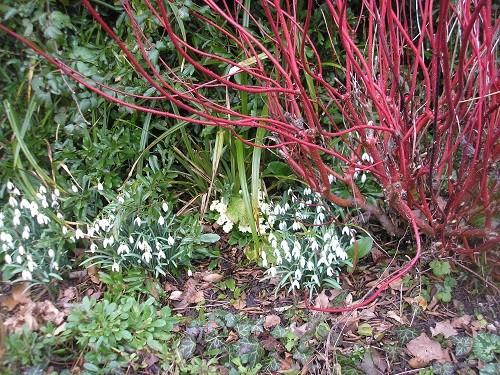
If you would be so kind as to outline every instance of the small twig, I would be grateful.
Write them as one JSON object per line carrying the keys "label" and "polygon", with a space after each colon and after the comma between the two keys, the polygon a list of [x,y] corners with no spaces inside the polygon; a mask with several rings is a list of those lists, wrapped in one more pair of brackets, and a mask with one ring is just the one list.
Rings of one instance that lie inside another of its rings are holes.
{"label": "small twig", "polygon": [[496,285],[489,281],[479,274],[471,269],[464,265],[460,262],[454,259],[452,259],[454,263],[461,267],[479,279],[492,288],[495,292],[498,297],[500,294],[500,290]]}

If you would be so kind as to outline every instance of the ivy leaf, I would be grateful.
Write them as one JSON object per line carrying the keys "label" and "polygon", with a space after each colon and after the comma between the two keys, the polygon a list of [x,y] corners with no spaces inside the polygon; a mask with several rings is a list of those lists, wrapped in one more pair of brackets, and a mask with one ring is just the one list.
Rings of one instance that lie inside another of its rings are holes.
{"label": "ivy leaf", "polygon": [[252,325],[248,323],[238,323],[240,324],[236,324],[234,328],[236,330],[240,337],[245,337],[249,336],[252,330]]}
{"label": "ivy leaf", "polygon": [[194,339],[191,336],[187,335],[181,341],[179,345],[179,350],[181,354],[184,359],[188,359],[192,357],[195,351],[196,347],[196,343]]}

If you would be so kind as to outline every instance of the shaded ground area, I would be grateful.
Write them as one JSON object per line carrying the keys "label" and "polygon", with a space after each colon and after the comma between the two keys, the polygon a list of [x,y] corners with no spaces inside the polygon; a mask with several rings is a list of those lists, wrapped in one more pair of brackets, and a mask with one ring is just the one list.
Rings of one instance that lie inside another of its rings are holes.
{"label": "shaded ground area", "polygon": [[[368,308],[341,314],[326,314],[309,311],[303,295],[275,291],[276,280],[266,279],[258,267],[244,261],[241,251],[233,249],[215,265],[201,265],[192,276],[181,279],[170,277],[163,281],[147,280],[136,286],[138,292],[148,293],[172,309],[173,313],[182,318],[173,328],[176,339],[171,341],[171,350],[177,352],[177,363],[166,369],[164,358],[147,349],[137,354],[137,365],[132,365],[123,373],[132,374],[206,373],[243,373],[330,374],[404,374],[409,373],[434,374],[496,374],[499,366],[499,351],[498,288],[465,271],[450,260],[443,260],[430,267],[414,271],[404,279],[396,281]],[[48,291],[36,287],[27,291],[22,284],[3,289],[2,308],[7,332],[19,331],[24,324],[33,332],[49,322],[62,331],[69,311],[78,307],[85,295],[100,300],[113,286],[105,283],[93,267],[86,271],[73,274],[71,282],[61,286],[56,299]],[[358,300],[384,276],[398,268],[397,264],[380,261],[373,266],[373,259],[356,269],[355,273],[343,281],[344,291],[325,291],[308,303],[317,307],[343,306]],[[71,374],[83,371],[82,353],[74,352],[72,357],[52,357],[46,367],[50,370],[71,369]],[[182,373],[176,367],[186,369]]]}

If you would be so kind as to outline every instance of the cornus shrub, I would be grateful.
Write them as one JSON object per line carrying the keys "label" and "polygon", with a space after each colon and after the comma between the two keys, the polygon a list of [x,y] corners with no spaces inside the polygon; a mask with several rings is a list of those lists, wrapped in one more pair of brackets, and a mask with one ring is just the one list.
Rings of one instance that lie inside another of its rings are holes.
{"label": "cornus shrub", "polygon": [[[225,127],[248,144],[272,149],[316,192],[337,206],[359,208],[377,218],[391,236],[401,232],[397,219],[388,214],[391,210],[410,224],[416,241],[417,256],[394,277],[409,271],[420,255],[422,233],[435,240],[440,250],[471,254],[488,250],[499,243],[498,226],[499,213],[498,186],[500,78],[497,59],[500,22],[491,0],[404,1],[400,2],[365,0],[352,5],[344,0],[326,0],[320,6],[312,0],[298,4],[293,0],[229,1],[206,0],[198,4],[180,1],[121,1],[136,42],[132,47],[115,34],[110,16],[104,18],[90,0],[82,0],[89,12],[108,34],[118,51],[149,89],[143,92],[125,92],[118,86],[111,87],[80,70],[77,65],[64,62],[2,24],[0,30],[23,42],[83,86],[120,105],[197,125]],[[361,175],[369,174],[382,187],[384,198],[380,203],[370,200],[360,191]],[[241,129],[260,128],[269,132],[263,143],[240,137]],[[332,189],[330,176],[347,187],[349,194],[339,194]],[[151,37],[147,33],[153,21],[161,31]],[[204,29],[212,38],[206,41],[195,32]],[[249,96],[257,110],[248,111]]]}

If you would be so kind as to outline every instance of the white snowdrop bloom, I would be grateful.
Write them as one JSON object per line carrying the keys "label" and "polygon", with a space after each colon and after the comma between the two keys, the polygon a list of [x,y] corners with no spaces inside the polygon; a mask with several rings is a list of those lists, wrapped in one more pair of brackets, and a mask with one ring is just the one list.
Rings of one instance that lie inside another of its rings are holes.
{"label": "white snowdrop bloom", "polygon": [[105,238],[103,241],[103,248],[107,248],[109,244],[108,239],[109,238]]}
{"label": "white snowdrop bloom", "polygon": [[130,244],[134,244],[134,238],[130,235],[128,239]]}
{"label": "white snowdrop bloom", "polygon": [[278,244],[276,239],[273,239],[270,243],[272,248],[276,249],[278,248]]}
{"label": "white snowdrop bloom", "polygon": [[49,220],[48,217],[43,214],[39,213],[37,216],[37,220],[38,224],[42,225],[44,224],[48,224]]}
{"label": "white snowdrop bloom", "polygon": [[330,277],[334,276],[333,275],[333,271],[332,267],[328,267],[327,270],[327,275]]}
{"label": "white snowdrop bloom", "polygon": [[58,212],[57,211],[56,216],[59,220],[63,220],[64,218],[64,217],[61,212]]}
{"label": "white snowdrop bloom", "polygon": [[335,177],[331,174],[329,174],[328,177],[329,183],[331,184],[335,182],[336,181]]}
{"label": "white snowdrop bloom", "polygon": [[357,180],[358,176],[359,176],[359,172],[355,172],[353,175],[353,179],[356,180]]}
{"label": "white snowdrop bloom", "polygon": [[219,202],[219,200],[213,200],[209,208],[210,211],[216,211],[216,208]]}
{"label": "white snowdrop bloom", "polygon": [[30,203],[30,212],[32,217],[34,217],[38,215],[39,214],[38,210],[38,206],[36,202],[34,202],[34,201]]}
{"label": "white snowdrop bloom", "polygon": [[284,252],[286,253],[290,251],[288,242],[286,240],[282,240],[284,241],[281,241],[280,245]]}
{"label": "white snowdrop bloom", "polygon": [[266,252],[265,254],[264,250],[261,254],[262,262],[262,266],[266,268],[267,268],[268,264]]}
{"label": "white snowdrop bloom", "polygon": [[161,250],[161,246],[159,242],[157,241],[155,241],[155,246],[156,250],[159,250],[157,251]]}
{"label": "white snowdrop bloom", "polygon": [[316,212],[319,213],[323,212],[324,211],[324,207],[322,205],[318,205],[317,207],[316,205]]}
{"label": "white snowdrop bloom", "polygon": [[56,270],[56,271],[59,270],[59,266],[57,262],[53,262],[52,264],[52,268]]}
{"label": "white snowdrop bloom", "polygon": [[29,227],[25,226],[23,231],[22,234],[22,239],[26,239],[25,240],[29,239],[30,235],[30,231]]}
{"label": "white snowdrop bloom", "polygon": [[366,152],[362,154],[362,160],[367,162],[371,164],[375,163],[374,162],[374,161],[373,157],[368,154]]}
{"label": "white snowdrop bloom", "polygon": [[119,255],[123,253],[127,253],[128,254],[130,250],[129,251],[129,247],[125,244],[120,244],[117,250],[117,254]]}
{"label": "white snowdrop bloom", "polygon": [[59,203],[57,201],[53,200],[50,206],[52,207],[50,208],[54,208],[59,207]]}
{"label": "white snowdrop bloom", "polygon": [[277,218],[273,215],[269,215],[267,220],[270,227],[273,227],[276,219]]}
{"label": "white snowdrop bloom", "polygon": [[157,255],[158,260],[165,259],[166,259],[166,254],[162,251],[164,250],[160,250]]}
{"label": "white snowdrop bloom", "polygon": [[20,245],[18,248],[18,252],[20,255],[24,255],[25,253],[25,249],[23,245]]}
{"label": "white snowdrop bloom", "polygon": [[117,197],[117,201],[121,204],[125,203],[124,202],[124,200],[123,196],[120,195]]}
{"label": "white snowdrop bloom", "polygon": [[365,173],[363,173],[361,177],[361,183],[365,183],[366,182],[366,178],[367,178]]}
{"label": "white snowdrop bloom", "polygon": [[23,258],[19,255],[17,255],[16,258],[16,263],[21,264],[23,262]]}
{"label": "white snowdrop bloom", "polygon": [[55,254],[54,250],[51,248],[49,248],[48,253],[48,254],[50,258],[54,258]]}
{"label": "white snowdrop bloom", "polygon": [[278,203],[274,208],[273,211],[274,215],[279,215],[281,212],[281,207]]}
{"label": "white snowdrop bloom", "polygon": [[301,246],[299,242],[295,240],[292,252],[292,257],[297,260],[298,259],[299,259],[301,252]]}
{"label": "white snowdrop bloom", "polygon": [[98,227],[99,227],[103,230],[106,231],[106,230],[110,225],[110,221],[108,219],[104,218],[100,219],[99,219],[97,223]]}
{"label": "white snowdrop bloom", "polygon": [[229,233],[232,229],[234,224],[232,224],[234,223],[228,220],[223,226],[222,228],[225,233]]}
{"label": "white snowdrop bloom", "polygon": [[268,214],[269,212],[270,207],[268,203],[263,202],[259,204],[260,211],[265,214]]}
{"label": "white snowdrop bloom", "polygon": [[98,191],[102,191],[104,188],[102,183],[100,181],[97,185],[97,189]]}
{"label": "white snowdrop bloom", "polygon": [[17,207],[18,205],[18,203],[16,199],[12,196],[10,196],[8,202],[11,207]]}
{"label": "white snowdrop bloom", "polygon": [[310,195],[312,192],[312,190],[308,187],[304,189],[303,194],[306,195]]}
{"label": "white snowdrop bloom", "polygon": [[34,261],[30,258],[27,263],[28,269],[30,272],[34,272],[33,271],[36,267],[36,265]]}
{"label": "white snowdrop bloom", "polygon": [[322,224],[324,221],[325,217],[324,213],[320,212],[322,213],[317,214],[317,215],[314,221],[314,224],[319,225],[317,224]]}
{"label": "white snowdrop bloom", "polygon": [[300,284],[298,280],[294,280],[291,285],[292,290],[296,289],[300,289]]}
{"label": "white snowdrop bloom", "polygon": [[31,280],[32,278],[32,274],[31,272],[27,270],[23,270],[21,276],[23,280]]}
{"label": "white snowdrop bloom", "polygon": [[148,251],[147,251],[143,253],[142,258],[146,263],[149,263],[152,258],[152,253]]}
{"label": "white snowdrop bloom", "polygon": [[40,200],[45,200],[45,196],[44,195],[40,193],[36,193],[36,197]]}
{"label": "white snowdrop bloom", "polygon": [[87,230],[87,236],[90,237],[88,238],[93,237],[94,233],[94,228],[92,227],[88,227]]}
{"label": "white snowdrop bloom", "polygon": [[72,184],[71,190],[75,193],[79,192],[78,191],[78,190],[77,186],[73,185]]}
{"label": "white snowdrop bloom", "polygon": [[13,238],[10,233],[2,232],[0,234],[0,238],[3,242],[7,243],[11,243],[13,242]]}
{"label": "white snowdrop bloom", "polygon": [[7,185],[7,189],[10,191],[12,191],[13,190],[15,186],[14,185],[11,181],[8,181],[6,185]]}
{"label": "white snowdrop bloom", "polygon": [[332,237],[331,233],[329,231],[325,232],[325,233],[323,237],[323,240],[326,242],[330,240]]}
{"label": "white snowdrop bloom", "polygon": [[39,193],[42,194],[46,194],[47,192],[47,188],[46,190],[45,186],[41,185],[39,187]]}
{"label": "white snowdrop bloom", "polygon": [[55,188],[57,189],[54,189],[54,192],[53,192],[56,197],[59,197],[60,196],[60,192],[59,189]]}
{"label": "white snowdrop bloom", "polygon": [[342,230],[342,234],[345,235],[349,235],[350,233],[349,227],[348,226],[344,226]]}
{"label": "white snowdrop bloom", "polygon": [[337,257],[343,260],[346,260],[348,257],[347,253],[340,247],[339,246],[336,250],[336,253]]}
{"label": "white snowdrop bloom", "polygon": [[299,231],[301,229],[301,225],[299,221],[294,221],[292,225],[292,230],[297,231]]}
{"label": "white snowdrop bloom", "polygon": [[68,232],[68,230],[66,226],[62,226],[62,230],[61,228],[63,235],[66,235]]}
{"label": "white snowdrop bloom", "polygon": [[114,262],[112,266],[112,272],[119,272],[120,268],[118,263]]}
{"label": "white snowdrop bloom", "polygon": [[158,220],[158,224],[161,226],[163,226],[165,224],[165,220],[163,216],[160,216]]}
{"label": "white snowdrop bloom", "polygon": [[277,265],[281,265],[283,262],[283,260],[281,256],[277,256],[276,259],[276,263]]}
{"label": "white snowdrop bloom", "polygon": [[296,269],[294,275],[295,280],[300,280],[302,277],[302,272],[298,269]]}
{"label": "white snowdrop bloom", "polygon": [[277,272],[276,268],[275,267],[271,267],[269,270],[269,275],[270,273],[271,277],[275,277]]}
{"label": "white snowdrop bloom", "polygon": [[27,199],[23,198],[22,197],[20,204],[20,208],[23,209],[29,209],[31,205],[29,201]]}
{"label": "white snowdrop bloom", "polygon": [[306,259],[302,256],[301,255],[299,262],[300,267],[303,269],[305,268],[306,263]]}
{"label": "white snowdrop bloom", "polygon": [[94,243],[93,242],[90,246],[90,249],[91,253],[95,253],[95,252],[98,248],[96,244]]}
{"label": "white snowdrop bloom", "polygon": [[16,208],[14,211],[14,216],[16,217],[20,217],[21,215],[21,214],[20,210]]}
{"label": "white snowdrop bloom", "polygon": [[4,259],[5,263],[7,264],[11,264],[12,262],[12,258],[9,254],[5,254]]}
{"label": "white snowdrop bloom", "polygon": [[286,222],[282,221],[281,221],[278,226],[281,231],[282,229],[282,231],[286,229],[287,229],[287,225]]}
{"label": "white snowdrop bloom", "polygon": [[11,192],[15,195],[21,195],[21,194],[18,188],[14,188],[13,192]]}
{"label": "white snowdrop bloom", "polygon": [[171,236],[169,236],[167,240],[167,243],[171,246],[173,246],[175,242],[174,238]]}
{"label": "white snowdrop bloom", "polygon": [[141,218],[137,217],[136,217],[134,221],[135,225],[137,226],[141,226],[142,222]]}
{"label": "white snowdrop bloom", "polygon": [[314,263],[312,261],[308,261],[307,264],[307,270],[311,271],[314,270]]}
{"label": "white snowdrop bloom", "polygon": [[287,203],[285,203],[284,208],[283,208],[285,212],[289,210],[290,210],[290,205]]}
{"label": "white snowdrop bloom", "polygon": [[163,202],[162,205],[162,210],[165,212],[169,211],[168,210],[168,204],[165,202]]}
{"label": "white snowdrop bloom", "polygon": [[319,249],[319,245],[315,239],[313,238],[311,242],[310,241],[311,247],[311,248],[313,251],[317,251]]}
{"label": "white snowdrop bloom", "polygon": [[77,228],[75,232],[75,238],[77,239],[84,238],[85,236],[83,232],[80,228]]}
{"label": "white snowdrop bloom", "polygon": [[187,273],[190,278],[193,274],[192,270],[190,269],[188,269]]}
{"label": "white snowdrop bloom", "polygon": [[113,235],[111,235],[108,237],[108,241],[109,245],[113,245],[113,244],[115,241],[115,239]]}
{"label": "white snowdrop bloom", "polygon": [[272,240],[276,241],[276,236],[272,233],[271,232],[268,236],[268,238],[269,242],[274,241]]}

